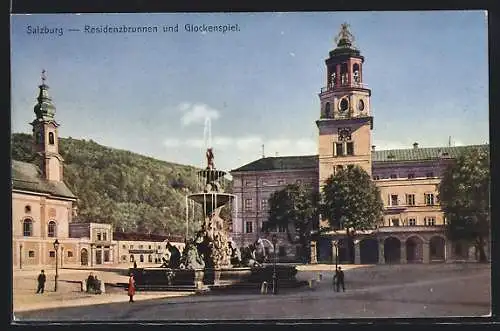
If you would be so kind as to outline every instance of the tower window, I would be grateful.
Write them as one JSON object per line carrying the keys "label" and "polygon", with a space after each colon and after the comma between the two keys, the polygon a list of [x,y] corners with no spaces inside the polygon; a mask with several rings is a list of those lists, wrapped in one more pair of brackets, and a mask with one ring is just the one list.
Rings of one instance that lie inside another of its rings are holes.
{"label": "tower window", "polygon": [[346,154],[349,155],[354,155],[354,151],[353,142],[347,142],[346,147]]}
{"label": "tower window", "polygon": [[353,66],[353,74],[354,82],[356,83],[360,83],[360,71],[359,64],[355,63]]}
{"label": "tower window", "polygon": [[340,156],[344,154],[343,149],[343,143],[335,143],[336,153],[335,155]]}
{"label": "tower window", "polygon": [[49,132],[49,144],[52,145],[54,144],[54,134],[53,132]]}
{"label": "tower window", "polygon": [[330,118],[331,116],[331,106],[329,102],[328,101],[325,105],[325,110],[324,115],[326,118]]}
{"label": "tower window", "polygon": [[56,235],[56,222],[54,221],[50,221],[48,224],[48,237],[55,237]]}

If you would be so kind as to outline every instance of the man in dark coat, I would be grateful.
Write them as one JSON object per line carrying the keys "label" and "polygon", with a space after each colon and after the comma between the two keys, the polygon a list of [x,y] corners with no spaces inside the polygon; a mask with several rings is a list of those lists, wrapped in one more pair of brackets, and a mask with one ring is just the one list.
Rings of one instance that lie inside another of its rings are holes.
{"label": "man in dark coat", "polygon": [[90,273],[87,279],[87,292],[91,292],[91,291],[95,290],[95,279],[93,275],[93,273]]}
{"label": "man in dark coat", "polygon": [[340,290],[340,286],[342,286],[343,293],[344,291],[345,293],[344,275],[344,274],[340,266],[339,266],[336,271],[334,278],[334,281],[336,285],[336,291],[339,292]]}
{"label": "man in dark coat", "polygon": [[37,279],[38,281],[38,286],[36,294],[37,293],[44,293],[44,288],[46,280],[46,275],[44,274],[44,270],[41,270],[41,272],[38,277]]}

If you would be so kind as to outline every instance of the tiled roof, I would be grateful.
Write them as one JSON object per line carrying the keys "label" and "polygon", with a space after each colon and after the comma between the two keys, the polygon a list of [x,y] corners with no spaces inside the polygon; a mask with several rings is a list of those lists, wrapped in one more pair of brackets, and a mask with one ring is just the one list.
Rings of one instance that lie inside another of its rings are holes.
{"label": "tiled roof", "polygon": [[318,155],[310,155],[308,156],[294,156],[272,157],[267,157],[257,160],[238,168],[231,171],[231,172],[248,171],[256,171],[279,170],[294,170],[303,169],[318,168]]}
{"label": "tiled roof", "polygon": [[489,145],[470,145],[468,146],[440,147],[424,148],[419,147],[415,148],[405,149],[383,150],[372,152],[372,162],[386,162],[409,161],[419,161],[443,158],[455,158],[464,151],[471,148],[489,148]]}
{"label": "tiled roof", "polygon": [[116,231],[118,232],[113,232],[113,240],[130,241],[145,241],[158,242],[162,242],[166,240],[173,242],[184,242],[184,237],[180,236],[173,235],[169,236],[165,235],[152,234],[132,232],[122,232]]}
{"label": "tiled roof", "polygon": [[55,196],[71,198],[77,198],[66,185],[64,182],[54,182],[43,179],[39,170],[35,165],[30,163],[12,160],[12,189],[15,189],[29,191],[40,193],[48,193]]}
{"label": "tiled roof", "polygon": [[[415,148],[405,149],[381,150],[372,152],[372,162],[394,162],[417,161],[421,161],[444,158],[455,158],[464,151],[471,148],[489,148],[489,145],[483,145],[456,146],[452,147],[441,147],[423,148],[419,147]],[[308,156],[298,156],[268,157],[259,159],[231,171],[231,172],[248,171],[286,170],[309,169],[318,167],[318,155],[310,155]]]}

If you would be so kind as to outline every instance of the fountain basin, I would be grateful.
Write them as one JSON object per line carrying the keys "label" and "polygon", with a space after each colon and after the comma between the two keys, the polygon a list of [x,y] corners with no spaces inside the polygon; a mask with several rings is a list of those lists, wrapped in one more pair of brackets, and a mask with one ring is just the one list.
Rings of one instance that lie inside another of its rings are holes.
{"label": "fountain basin", "polygon": [[202,205],[211,206],[215,209],[223,206],[227,204],[231,201],[235,199],[235,195],[227,193],[222,193],[216,192],[218,193],[202,193],[188,194],[188,198]]}

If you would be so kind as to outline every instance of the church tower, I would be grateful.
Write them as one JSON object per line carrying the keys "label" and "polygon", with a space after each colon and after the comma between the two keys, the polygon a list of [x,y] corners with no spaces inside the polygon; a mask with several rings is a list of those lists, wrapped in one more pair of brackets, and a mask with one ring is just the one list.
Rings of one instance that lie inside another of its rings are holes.
{"label": "church tower", "polygon": [[34,148],[43,178],[50,181],[63,182],[63,157],[59,154],[58,143],[58,129],[59,124],[54,120],[55,112],[55,108],[48,94],[49,86],[44,82],[46,81],[45,70],[42,70],[42,83],[39,87],[39,94],[37,99],[37,103],[34,107],[36,118],[31,124],[33,128]]}
{"label": "church tower", "polygon": [[324,184],[325,180],[340,169],[356,164],[362,168],[371,176],[371,131],[373,127],[373,119],[371,115],[370,102],[371,91],[363,83],[363,68],[364,58],[353,44],[354,39],[348,28],[349,24],[342,24],[341,29],[336,39],[337,47],[329,53],[329,57],[325,60],[326,66],[326,87],[322,88],[319,94],[321,107],[320,119],[316,121],[319,131],[318,153],[319,157],[319,180],[320,186]]}

